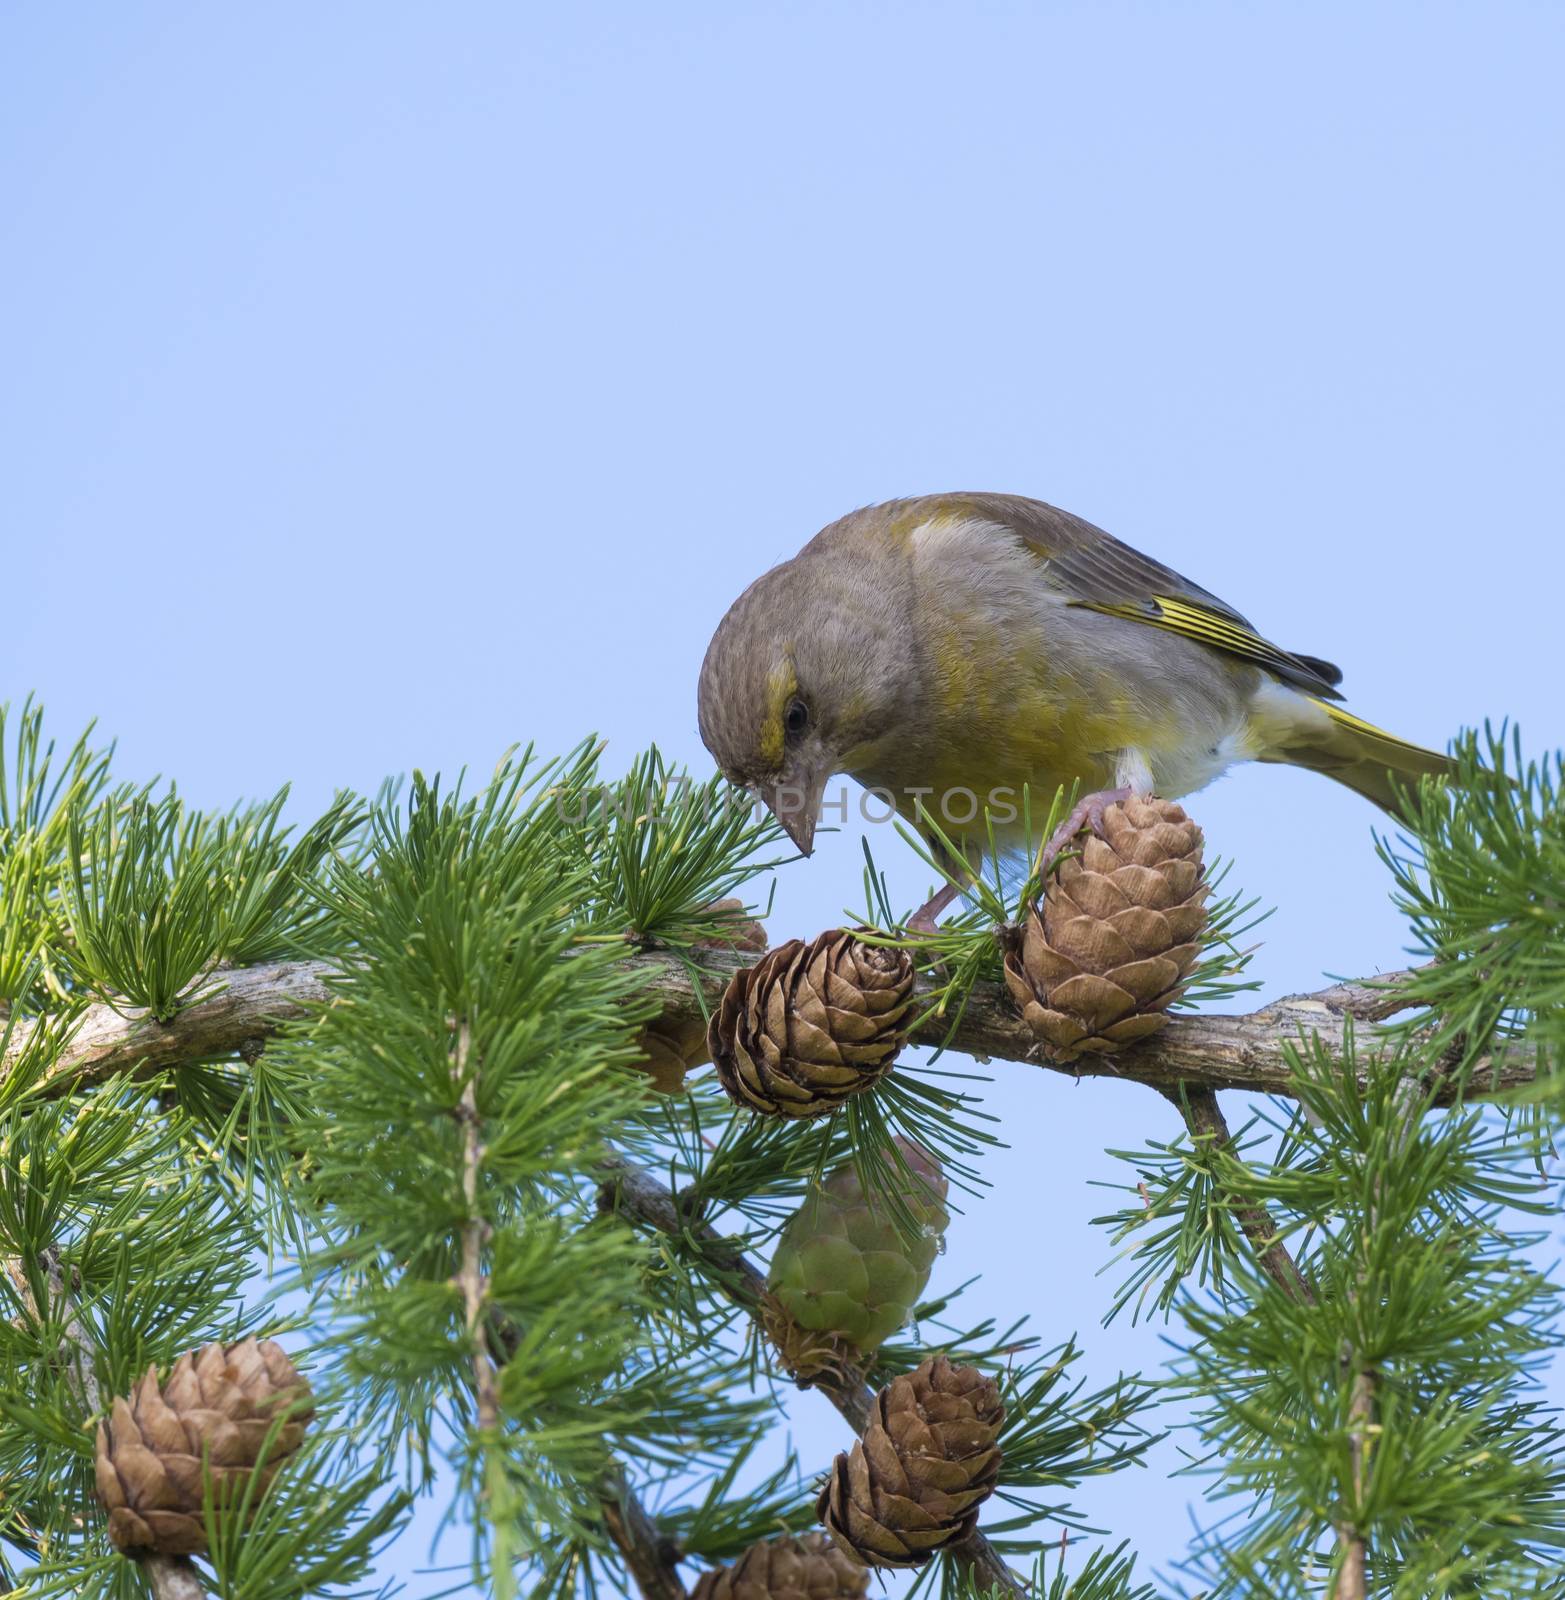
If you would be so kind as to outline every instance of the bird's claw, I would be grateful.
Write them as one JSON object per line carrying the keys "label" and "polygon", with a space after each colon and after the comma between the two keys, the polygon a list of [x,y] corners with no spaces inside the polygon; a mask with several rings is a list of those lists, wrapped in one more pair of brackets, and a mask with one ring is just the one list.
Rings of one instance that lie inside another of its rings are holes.
{"label": "bird's claw", "polygon": [[1101,838],[1105,813],[1110,806],[1130,799],[1134,791],[1129,787],[1093,792],[1079,801],[1045,844],[1038,858],[1039,883],[1047,882],[1058,860],[1072,845],[1077,836],[1085,829]]}

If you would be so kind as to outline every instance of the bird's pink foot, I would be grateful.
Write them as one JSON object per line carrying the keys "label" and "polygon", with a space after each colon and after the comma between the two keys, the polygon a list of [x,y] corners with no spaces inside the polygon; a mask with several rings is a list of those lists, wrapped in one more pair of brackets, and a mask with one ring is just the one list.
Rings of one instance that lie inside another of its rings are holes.
{"label": "bird's pink foot", "polygon": [[1070,848],[1077,835],[1086,828],[1101,838],[1104,815],[1109,806],[1129,799],[1135,791],[1129,786],[1091,793],[1081,799],[1047,841],[1039,855],[1039,881],[1046,883],[1059,857]]}

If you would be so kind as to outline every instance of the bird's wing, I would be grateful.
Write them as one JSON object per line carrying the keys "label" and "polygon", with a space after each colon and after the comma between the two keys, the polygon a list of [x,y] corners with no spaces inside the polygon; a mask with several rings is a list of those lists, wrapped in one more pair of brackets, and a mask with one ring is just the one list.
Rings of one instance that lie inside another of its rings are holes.
{"label": "bird's wing", "polygon": [[1081,607],[1171,631],[1261,667],[1279,679],[1325,699],[1339,700],[1340,670],[1328,662],[1282,649],[1261,636],[1244,616],[1216,596],[1080,518],[1038,501],[1002,495],[955,496],[977,515],[1010,529],[1038,558],[1046,580]]}

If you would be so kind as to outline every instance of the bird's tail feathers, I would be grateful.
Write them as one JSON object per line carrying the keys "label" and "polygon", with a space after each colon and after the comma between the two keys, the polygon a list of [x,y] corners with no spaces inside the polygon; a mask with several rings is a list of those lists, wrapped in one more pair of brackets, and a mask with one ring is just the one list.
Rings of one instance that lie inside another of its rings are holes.
{"label": "bird's tail feathers", "polygon": [[1393,816],[1404,816],[1401,792],[1416,790],[1419,778],[1427,775],[1451,778],[1459,769],[1452,758],[1404,740],[1323,699],[1293,691],[1285,699],[1293,704],[1284,710],[1282,695],[1274,698],[1261,724],[1263,743],[1257,755],[1260,760],[1293,764],[1322,773],[1359,793]]}

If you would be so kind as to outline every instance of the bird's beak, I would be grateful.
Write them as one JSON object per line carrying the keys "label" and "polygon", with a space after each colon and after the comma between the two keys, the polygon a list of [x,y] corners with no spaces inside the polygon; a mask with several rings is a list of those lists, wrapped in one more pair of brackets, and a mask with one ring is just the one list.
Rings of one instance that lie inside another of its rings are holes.
{"label": "bird's beak", "polygon": [[785,782],[759,789],[760,797],[803,856],[811,855],[826,780],[822,778],[806,784]]}

